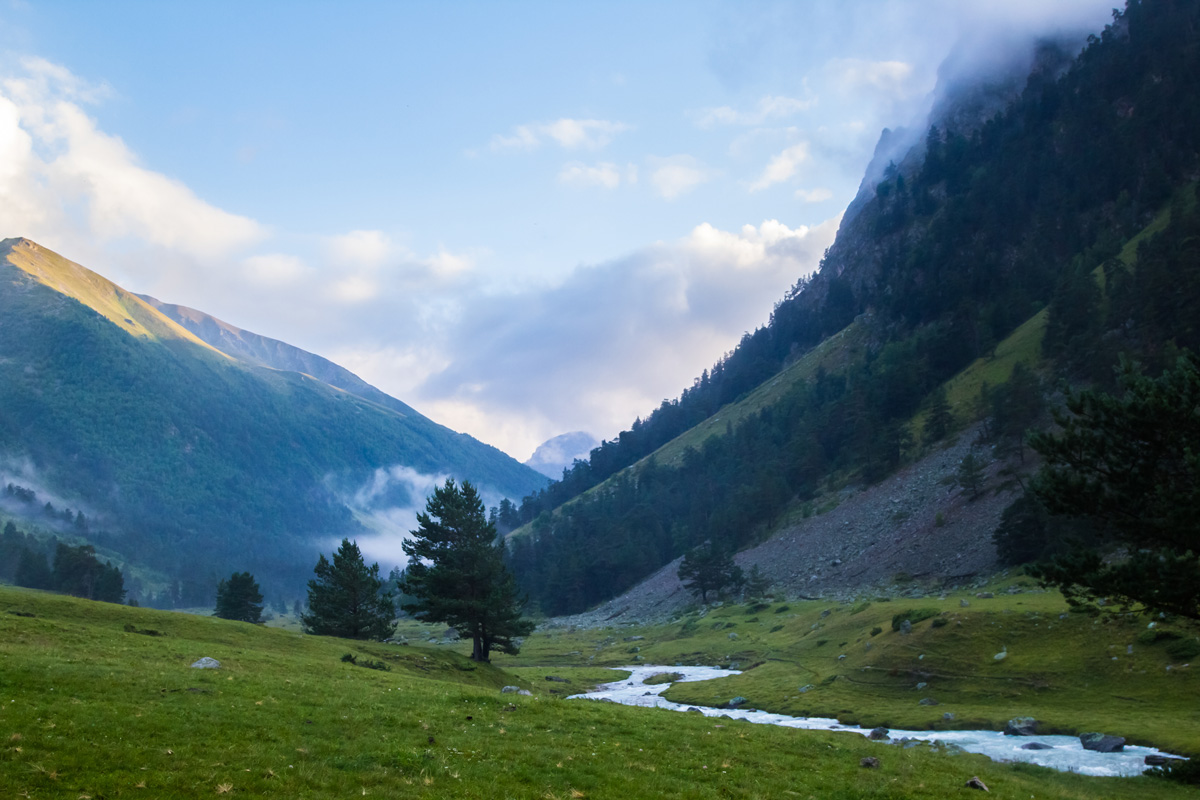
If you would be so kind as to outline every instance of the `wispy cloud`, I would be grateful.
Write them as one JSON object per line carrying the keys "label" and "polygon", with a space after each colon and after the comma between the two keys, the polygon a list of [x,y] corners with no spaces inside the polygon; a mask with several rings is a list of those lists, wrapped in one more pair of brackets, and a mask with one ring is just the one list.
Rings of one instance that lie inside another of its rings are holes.
{"label": "wispy cloud", "polygon": [[624,123],[606,120],[562,118],[552,122],[517,125],[511,133],[493,135],[488,148],[495,152],[515,150],[535,150],[550,141],[567,150],[596,150],[604,147],[618,134],[628,130],[630,126]]}
{"label": "wispy cloud", "polygon": [[797,189],[795,192],[795,197],[807,203],[816,203],[823,202],[832,198],[833,194],[830,189],[823,187],[812,189]]}
{"label": "wispy cloud", "polygon": [[616,189],[622,183],[622,174],[620,169],[616,164],[609,162],[601,162],[594,165],[588,165],[581,162],[570,162],[562,167],[558,175],[558,180],[564,184],[578,186],[594,186],[609,189]]}
{"label": "wispy cloud", "polygon": [[656,192],[665,199],[672,200],[690,191],[713,177],[713,171],[690,155],[676,155],[668,157],[651,157],[647,159],[650,170],[650,181]]}
{"label": "wispy cloud", "polygon": [[912,91],[911,80],[914,75],[914,65],[900,61],[873,61],[851,58],[831,60],[829,67],[837,81],[844,90],[850,91],[863,89],[907,95]]}
{"label": "wispy cloud", "polygon": [[797,98],[775,95],[769,95],[760,99],[754,108],[747,110],[739,110],[729,106],[724,106],[705,109],[698,114],[696,120],[700,127],[710,127],[716,125],[736,125],[747,126],[760,125],[771,120],[788,117],[812,107],[816,102],[815,98]]}
{"label": "wispy cloud", "polygon": [[791,146],[772,158],[764,169],[759,178],[750,184],[749,191],[756,192],[778,183],[784,182],[792,178],[796,173],[800,165],[810,160],[809,146],[807,142],[802,142]]}

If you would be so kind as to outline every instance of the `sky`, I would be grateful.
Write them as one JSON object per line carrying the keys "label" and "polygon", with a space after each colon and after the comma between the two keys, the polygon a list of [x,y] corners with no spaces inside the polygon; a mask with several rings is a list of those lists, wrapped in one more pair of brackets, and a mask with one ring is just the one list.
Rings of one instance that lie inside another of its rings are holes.
{"label": "sky", "polygon": [[0,237],[28,237],[136,292],[205,311],[234,325],[324,355],[432,418],[525,460],[542,441],[575,429],[608,439],[680,392],[768,316],[788,288],[816,269],[858,187],[883,127],[922,127],[941,63],[955,46],[971,60],[1004,50],[1016,35],[1071,27],[1098,31],[1109,18],[1112,0],[892,0],[781,2],[303,2],[0,2]]}

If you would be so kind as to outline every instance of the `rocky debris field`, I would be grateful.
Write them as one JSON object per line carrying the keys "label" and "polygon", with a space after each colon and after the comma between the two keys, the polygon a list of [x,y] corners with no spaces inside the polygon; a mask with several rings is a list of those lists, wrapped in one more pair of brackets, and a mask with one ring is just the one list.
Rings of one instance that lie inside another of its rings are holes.
{"label": "rocky debris field", "polygon": [[[747,572],[756,565],[772,583],[771,593],[788,597],[824,597],[846,599],[869,592],[901,596],[921,594],[931,584],[958,586],[998,570],[992,535],[1005,508],[1016,498],[1014,491],[1000,488],[1005,478],[998,473],[1008,464],[993,457],[990,447],[977,445],[978,428],[969,428],[951,442],[872,487],[842,490],[835,508],[789,524],[762,543],[737,555],[736,562]],[[622,595],[588,612],[555,621],[564,624],[581,626],[658,621],[669,618],[698,601],[677,579],[679,558]],[[987,463],[987,484],[978,498],[972,499],[952,481],[960,463],[974,446],[977,457]],[[1027,451],[1025,471],[1033,469],[1032,454]],[[816,506],[827,505],[830,498],[818,498]]]}

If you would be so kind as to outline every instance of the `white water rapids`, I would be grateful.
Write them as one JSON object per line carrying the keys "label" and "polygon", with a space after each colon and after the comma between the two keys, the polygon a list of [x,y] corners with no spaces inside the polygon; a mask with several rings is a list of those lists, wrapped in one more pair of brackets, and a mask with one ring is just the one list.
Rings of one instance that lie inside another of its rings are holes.
{"label": "white water rapids", "polygon": [[[976,730],[912,731],[892,729],[889,734],[893,742],[903,739],[940,742],[999,761],[1022,761],[1065,771],[1096,776],[1134,776],[1147,769],[1143,759],[1150,754],[1173,757],[1154,748],[1126,745],[1123,752],[1105,753],[1084,750],[1078,737],[1058,735],[1025,737],[1007,736],[1000,732]],[[664,673],[675,673],[683,676],[678,682],[702,681],[738,674],[740,671],[708,667],[638,665],[620,668],[632,672],[628,678],[601,685],[593,692],[570,696],[574,698],[614,701],[621,704],[684,711],[694,707],[709,718],[722,716],[754,723],[806,729],[850,732],[868,736],[870,729],[841,725],[836,719],[813,717],[797,717],[746,709],[725,709],[685,705],[671,702],[659,696],[672,684],[645,685],[645,679]],[[1025,750],[1021,746],[1033,742],[1049,745],[1051,749]]]}

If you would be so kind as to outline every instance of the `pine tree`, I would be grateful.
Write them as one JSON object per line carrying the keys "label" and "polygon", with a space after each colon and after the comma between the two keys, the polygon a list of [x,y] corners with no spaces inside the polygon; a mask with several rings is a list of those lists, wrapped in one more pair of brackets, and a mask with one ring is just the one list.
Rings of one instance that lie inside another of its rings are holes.
{"label": "pine tree", "polygon": [[1033,490],[1051,513],[1094,522],[1108,537],[1107,547],[1080,548],[1037,567],[1036,574],[1049,584],[1057,585],[1074,604],[1103,596],[1200,620],[1200,369],[1191,355],[1184,355],[1157,380],[1138,374],[1128,362],[1122,368],[1123,397],[1092,390],[1070,395],[1065,403],[1070,414],[1055,413],[1060,432],[1032,435],[1030,443],[1046,460],[1033,483]]}
{"label": "pine tree", "polygon": [[745,579],[741,568],[734,563],[732,554],[710,542],[688,552],[681,561],[678,571],[678,577],[685,586],[700,597],[702,603],[706,603],[708,592],[719,592],[726,588],[736,588],[744,583]]}
{"label": "pine tree", "polygon": [[368,568],[356,543],[343,539],[339,550],[333,554],[332,565],[322,553],[314,570],[317,578],[308,582],[308,602],[309,612],[301,617],[306,633],[354,639],[387,639],[394,631],[395,608],[391,594],[381,591],[382,584],[377,563]]}
{"label": "pine tree", "polygon": [[220,580],[217,589],[216,608],[213,615],[225,619],[257,623],[262,622],[263,598],[258,585],[253,576],[249,572],[233,573],[228,580]]}
{"label": "pine tree", "polygon": [[491,649],[515,655],[519,650],[516,639],[531,632],[534,624],[521,618],[522,599],[518,595],[515,580],[505,567],[503,541],[497,541],[497,530],[486,518],[483,505],[474,486],[465,480],[459,487],[451,478],[427,500],[426,511],[418,514],[418,527],[402,547],[411,559],[400,584],[401,591],[417,599],[401,607],[422,621],[445,623],[473,642],[472,660],[488,662]]}
{"label": "pine tree", "polygon": [[940,440],[945,437],[955,423],[944,387],[940,386],[930,396],[928,415],[925,420],[922,433],[923,445],[929,445]]}

